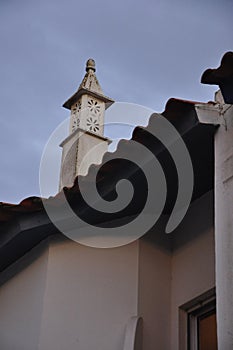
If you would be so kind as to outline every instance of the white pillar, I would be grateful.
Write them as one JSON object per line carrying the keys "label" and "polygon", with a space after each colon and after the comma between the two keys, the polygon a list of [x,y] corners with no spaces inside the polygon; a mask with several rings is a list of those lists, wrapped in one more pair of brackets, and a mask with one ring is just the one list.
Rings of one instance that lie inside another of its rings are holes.
{"label": "white pillar", "polygon": [[225,125],[220,125],[215,136],[215,227],[216,261],[216,283],[217,305],[217,321],[218,343],[218,350],[233,350],[233,105],[223,105]]}

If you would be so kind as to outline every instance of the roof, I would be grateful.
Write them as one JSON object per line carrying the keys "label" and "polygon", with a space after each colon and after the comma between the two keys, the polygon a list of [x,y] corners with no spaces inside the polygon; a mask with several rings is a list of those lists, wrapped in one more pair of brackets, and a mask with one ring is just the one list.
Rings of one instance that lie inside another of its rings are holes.
{"label": "roof", "polygon": [[[212,168],[204,165],[210,165],[210,155],[212,155],[212,147],[213,136],[216,126],[212,125],[206,125],[198,122],[195,106],[202,104],[197,102],[172,98],[167,101],[166,107],[162,115],[174,125],[183,138],[190,153],[195,171],[195,165],[202,165],[204,170],[198,173],[203,180],[207,177],[208,181],[202,186],[202,191],[197,188],[198,185],[196,180],[195,189],[193,199],[197,198],[212,188],[213,184],[211,180],[211,170],[208,174],[205,172]],[[103,180],[111,178],[110,173],[116,173],[120,165],[121,161],[117,156],[118,150],[121,144],[130,142],[132,140],[137,141],[153,151],[156,155],[160,154],[165,155],[166,149],[159,147],[158,141],[149,136],[150,122],[154,117],[152,113],[147,127],[142,127],[138,126],[134,128],[131,140],[121,140],[117,149],[111,157],[116,158],[114,162],[108,164],[103,168],[101,164],[94,166],[100,168],[99,177]],[[19,204],[13,204],[0,202],[0,223],[9,221],[21,214],[29,214],[43,210],[43,203],[41,197],[32,196],[22,200]],[[79,189],[77,185],[79,179],[75,179],[73,187],[69,188],[65,187],[64,190],[68,196],[74,193],[78,193]],[[91,165],[88,175],[83,177],[83,181],[91,181],[92,171],[93,166]],[[59,192],[53,199],[59,198]],[[166,159],[165,167],[169,166]],[[202,103],[204,105],[208,105],[211,103]],[[107,154],[113,154],[107,151]],[[163,162],[163,156],[160,161]],[[198,131],[198,138],[196,138]],[[198,164],[195,163],[197,159]]]}
{"label": "roof", "polygon": [[[164,210],[165,214],[170,212],[174,205],[177,193],[178,183],[176,168],[168,150],[154,137],[150,133],[150,125],[156,115],[152,114],[147,127],[138,126],[134,129],[131,140],[121,140],[116,151],[112,153],[107,152],[104,157],[112,159],[103,166],[99,165],[92,165],[87,176],[77,178],[71,188],[64,188],[65,196],[75,212],[84,220],[92,224],[97,224],[135,215],[139,212],[146,198],[146,184],[143,179],[143,175],[138,168],[118,156],[119,150],[125,147],[134,140],[147,147],[158,159],[164,171],[167,183],[168,194]],[[24,254],[43,239],[58,231],[50,221],[43,206],[42,198],[36,197],[30,197],[17,204],[0,203],[0,223],[2,227],[0,238],[0,270],[5,268],[14,261]],[[194,188],[192,200],[196,199],[213,188],[214,178],[214,134],[216,126],[199,122],[195,106],[201,103],[170,98],[162,115],[174,125],[182,137],[190,153],[194,171]],[[111,200],[116,197],[115,186],[121,178],[127,178],[137,190],[132,202],[123,210],[114,214],[97,212],[86,204],[80,193],[78,181],[82,181],[84,188],[88,189],[89,184],[93,179],[96,167],[98,171],[97,187],[105,199]],[[61,192],[54,197],[50,197],[46,200],[54,206],[61,208],[63,204]]]}

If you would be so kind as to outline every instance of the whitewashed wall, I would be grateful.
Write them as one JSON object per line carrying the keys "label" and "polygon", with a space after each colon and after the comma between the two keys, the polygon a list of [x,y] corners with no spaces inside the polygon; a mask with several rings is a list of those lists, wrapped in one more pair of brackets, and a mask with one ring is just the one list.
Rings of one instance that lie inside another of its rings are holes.
{"label": "whitewashed wall", "polygon": [[[43,242],[29,253],[16,264],[0,275],[1,280],[0,293],[0,350],[38,350],[38,345],[39,341],[43,308],[43,302],[47,271],[48,255],[47,242]],[[3,283],[4,279],[7,282]]]}

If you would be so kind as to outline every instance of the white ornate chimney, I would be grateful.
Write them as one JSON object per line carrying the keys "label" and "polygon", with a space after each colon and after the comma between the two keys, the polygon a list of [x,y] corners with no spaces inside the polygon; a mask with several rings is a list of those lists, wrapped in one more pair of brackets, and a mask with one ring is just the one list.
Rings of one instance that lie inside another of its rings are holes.
{"label": "white ornate chimney", "polygon": [[65,186],[69,187],[72,186],[77,175],[86,175],[91,164],[100,164],[104,153],[107,151],[108,145],[111,141],[104,136],[104,119],[105,111],[114,101],[104,95],[100,85],[95,74],[95,62],[93,59],[89,59],[86,64],[86,73],[76,93],[66,101],[63,106],[71,111],[70,118],[69,136],[62,142],[60,146],[63,147],[59,189],[61,189]]}

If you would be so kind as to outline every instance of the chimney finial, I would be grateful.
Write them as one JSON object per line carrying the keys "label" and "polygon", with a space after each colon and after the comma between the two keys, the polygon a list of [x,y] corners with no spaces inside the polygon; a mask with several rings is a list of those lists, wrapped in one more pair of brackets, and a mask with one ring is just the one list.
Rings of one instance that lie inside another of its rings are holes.
{"label": "chimney finial", "polygon": [[95,63],[94,59],[91,59],[91,58],[87,60],[86,65],[86,72],[90,71],[88,70],[93,70],[95,73],[96,68],[95,67]]}

